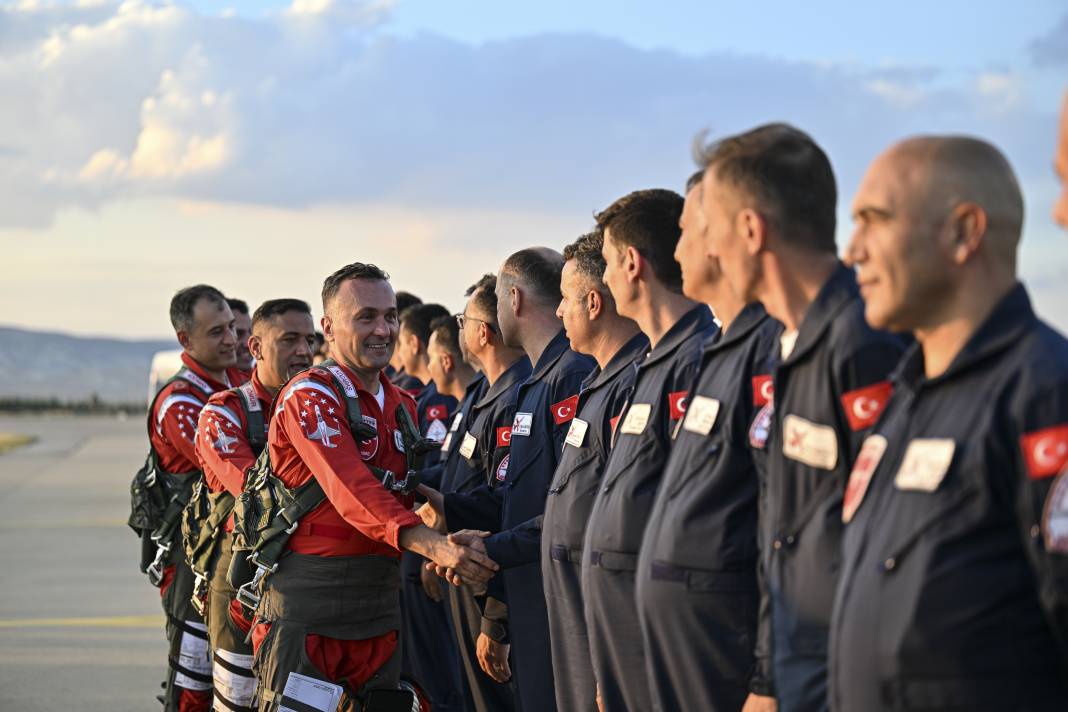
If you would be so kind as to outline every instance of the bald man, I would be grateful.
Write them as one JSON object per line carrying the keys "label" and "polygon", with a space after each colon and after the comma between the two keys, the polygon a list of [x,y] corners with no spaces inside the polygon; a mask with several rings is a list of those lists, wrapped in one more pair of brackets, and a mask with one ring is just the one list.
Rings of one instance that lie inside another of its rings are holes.
{"label": "bald man", "polygon": [[983,141],[958,137],[923,137],[900,143],[876,159],[865,176],[854,202],[855,231],[846,256],[856,266],[867,320],[873,327],[912,333],[917,340],[895,372],[893,396],[854,464],[845,496],[842,569],[831,621],[830,708],[841,711],[916,710],[1068,710],[1068,475],[1056,476],[1068,462],[1068,341],[1035,317],[1025,288],[1017,281],[1016,258],[1024,212],[1020,188],[1009,164],[997,149]]}
{"label": "bald man", "polygon": [[1054,220],[1064,228],[1068,229],[1068,93],[1066,93],[1061,114],[1058,145],[1055,157],[1054,167],[1062,186],[1062,190],[1055,204],[1054,211]]}

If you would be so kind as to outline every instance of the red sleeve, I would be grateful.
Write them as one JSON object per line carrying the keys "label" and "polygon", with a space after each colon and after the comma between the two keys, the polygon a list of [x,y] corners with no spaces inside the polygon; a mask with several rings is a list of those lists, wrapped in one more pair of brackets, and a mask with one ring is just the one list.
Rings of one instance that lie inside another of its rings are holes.
{"label": "red sleeve", "polygon": [[155,419],[157,431],[162,435],[163,439],[183,457],[193,464],[198,462],[194,442],[197,430],[197,421],[203,403],[188,391],[173,390],[159,400]]}
{"label": "red sleeve", "polygon": [[370,539],[381,542],[400,550],[398,540],[400,529],[421,523],[419,517],[405,508],[391,493],[387,492],[364,463],[344,417],[345,407],[332,389],[319,382],[303,379],[289,388],[274,417],[280,434],[288,442],[322,487],[328,499],[346,521]]}
{"label": "red sleeve", "polygon": [[231,392],[214,394],[200,413],[196,443],[196,452],[210,489],[215,492],[226,490],[236,496],[240,495],[245,483],[246,472],[255,464],[256,458],[247,440],[247,429],[242,408]]}

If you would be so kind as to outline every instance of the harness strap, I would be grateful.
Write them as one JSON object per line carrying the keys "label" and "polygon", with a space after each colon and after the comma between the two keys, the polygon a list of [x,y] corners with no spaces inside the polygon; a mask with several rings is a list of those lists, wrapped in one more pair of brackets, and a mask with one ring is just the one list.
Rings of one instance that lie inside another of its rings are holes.
{"label": "harness strap", "polygon": [[240,400],[246,419],[246,433],[252,451],[258,456],[266,445],[265,422],[264,414],[253,384],[249,381],[233,389],[241,396]]}

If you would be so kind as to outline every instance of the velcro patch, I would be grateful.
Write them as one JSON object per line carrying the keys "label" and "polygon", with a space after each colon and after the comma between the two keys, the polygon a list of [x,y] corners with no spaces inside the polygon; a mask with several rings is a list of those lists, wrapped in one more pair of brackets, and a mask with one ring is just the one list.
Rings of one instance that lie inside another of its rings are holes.
{"label": "velcro patch", "polygon": [[1042,479],[1055,475],[1068,465],[1068,423],[1025,434],[1021,437],[1021,449],[1024,455],[1028,476],[1032,479]]}
{"label": "velcro patch", "polygon": [[579,398],[577,394],[555,404],[551,406],[552,414],[556,425],[561,425],[572,420],[575,416]]}
{"label": "velcro patch", "polygon": [[854,431],[862,430],[873,426],[883,411],[892,393],[892,386],[889,382],[885,381],[873,385],[847,392],[841,398],[842,405],[845,411],[850,428]]}
{"label": "velcro patch", "polygon": [[677,391],[679,392],[670,393],[668,397],[669,401],[670,420],[679,420],[685,415],[688,402],[688,391]]}
{"label": "velcro patch", "polygon": [[769,403],[773,400],[773,380],[771,375],[765,374],[752,377],[753,406],[763,406]]}

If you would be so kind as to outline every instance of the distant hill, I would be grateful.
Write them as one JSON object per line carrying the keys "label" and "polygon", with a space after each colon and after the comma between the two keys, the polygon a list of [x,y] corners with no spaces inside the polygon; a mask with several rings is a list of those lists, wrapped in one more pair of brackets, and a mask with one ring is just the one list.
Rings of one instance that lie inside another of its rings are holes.
{"label": "distant hill", "polygon": [[146,400],[151,357],[158,351],[179,348],[174,340],[132,341],[108,338],[80,337],[57,333],[39,332],[0,326],[0,397],[39,398],[57,398],[62,401],[77,401],[91,398],[94,394],[102,401],[108,403],[137,403]]}

